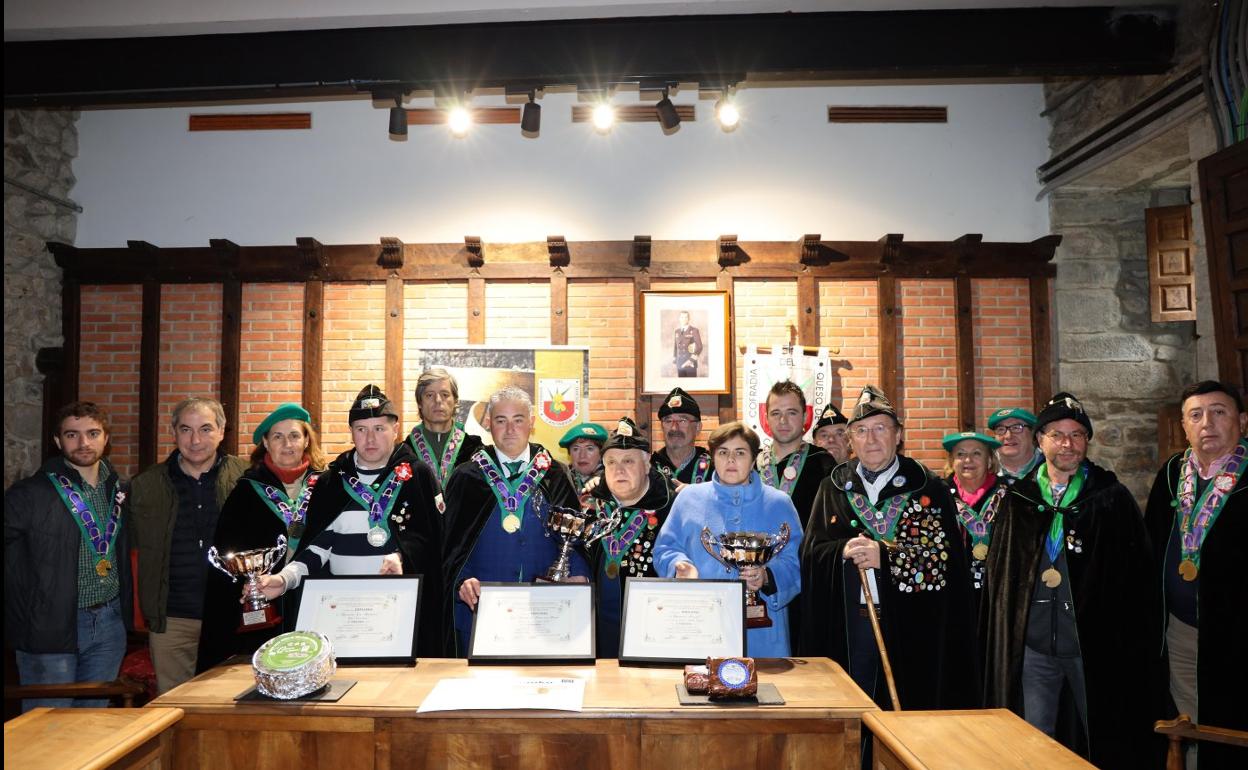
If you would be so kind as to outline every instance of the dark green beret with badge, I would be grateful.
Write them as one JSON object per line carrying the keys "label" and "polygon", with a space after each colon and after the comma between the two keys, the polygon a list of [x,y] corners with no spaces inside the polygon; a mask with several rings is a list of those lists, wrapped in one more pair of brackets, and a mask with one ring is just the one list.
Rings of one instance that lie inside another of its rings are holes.
{"label": "dark green beret with badge", "polygon": [[571,427],[558,442],[560,447],[569,448],[573,442],[579,439],[585,439],[595,442],[600,446],[608,440],[608,434],[604,427],[596,423],[583,423]]}
{"label": "dark green beret with badge", "polygon": [[991,450],[1001,447],[1002,443],[996,439],[988,436],[984,434],[972,431],[957,432],[943,436],[942,445],[946,452],[951,452],[956,445],[964,440],[973,440],[981,442]]}
{"label": "dark green beret with badge", "polygon": [[1026,409],[1019,407],[1001,408],[988,416],[987,426],[990,430],[995,429],[997,425],[1009,419],[1018,419],[1030,427],[1034,428],[1037,422],[1037,418],[1035,414]]}
{"label": "dark green beret with badge", "polygon": [[253,433],[253,440],[255,444],[259,445],[272,427],[279,422],[286,420],[297,420],[310,423],[310,414],[300,404],[288,402],[280,405],[262,421]]}

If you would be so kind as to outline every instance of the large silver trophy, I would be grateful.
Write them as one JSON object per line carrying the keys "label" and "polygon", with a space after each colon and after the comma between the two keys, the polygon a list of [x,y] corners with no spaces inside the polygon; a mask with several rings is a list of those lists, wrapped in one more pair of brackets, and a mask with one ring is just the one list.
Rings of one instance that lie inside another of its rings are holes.
{"label": "large silver trophy", "polygon": [[275,547],[227,553],[222,557],[214,545],[208,552],[208,562],[237,582],[240,577],[246,579],[246,589],[242,621],[235,632],[242,633],[271,627],[281,622],[281,617],[261,592],[258,581],[260,576],[267,574],[287,551],[287,540],[285,535],[279,535]]}
{"label": "large silver trophy", "polygon": [[[726,532],[714,538],[709,528],[704,527],[701,534],[701,542],[708,553],[727,568],[741,568],[751,566],[763,567],[784,549],[790,538],[790,527],[784,522],[778,534],[742,531]],[[759,602],[756,591],[746,590],[746,628],[770,627],[774,624],[767,614],[766,605]]]}
{"label": "large silver trophy", "polygon": [[588,546],[602,538],[614,530],[620,519],[618,507],[612,516],[601,516],[594,507],[578,508],[566,508],[552,505],[546,512],[544,523],[548,534],[556,534],[562,541],[558,558],[538,581],[545,582],[566,582],[570,576],[570,557],[573,548],[578,542]]}

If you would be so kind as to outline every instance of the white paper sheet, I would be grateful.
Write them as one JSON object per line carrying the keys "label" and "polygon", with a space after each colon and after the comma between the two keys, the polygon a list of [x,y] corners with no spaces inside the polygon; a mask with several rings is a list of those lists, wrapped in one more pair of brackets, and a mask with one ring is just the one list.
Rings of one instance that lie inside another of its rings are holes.
{"label": "white paper sheet", "polygon": [[480,677],[480,678],[440,679],[418,708],[418,713],[440,711],[509,709],[583,711],[585,679],[569,678]]}

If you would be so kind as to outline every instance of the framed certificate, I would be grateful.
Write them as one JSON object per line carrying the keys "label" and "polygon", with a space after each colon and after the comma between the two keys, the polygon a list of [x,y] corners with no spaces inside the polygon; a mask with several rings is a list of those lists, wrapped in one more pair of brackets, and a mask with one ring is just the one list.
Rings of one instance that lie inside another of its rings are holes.
{"label": "framed certificate", "polygon": [[336,659],[341,664],[411,664],[416,658],[417,623],[422,578],[418,575],[357,575],[326,578],[305,578],[295,630],[314,630],[325,634],[332,642]]}
{"label": "framed certificate", "polygon": [[631,578],[625,581],[624,601],[621,626],[620,663],[702,664],[707,657],[737,657],[746,655],[745,616],[745,583],[739,580],[699,580],[652,578]]}
{"label": "framed certificate", "polygon": [[593,662],[595,655],[595,636],[593,586],[588,583],[509,583],[483,582],[472,628],[468,657],[469,663],[546,662]]}

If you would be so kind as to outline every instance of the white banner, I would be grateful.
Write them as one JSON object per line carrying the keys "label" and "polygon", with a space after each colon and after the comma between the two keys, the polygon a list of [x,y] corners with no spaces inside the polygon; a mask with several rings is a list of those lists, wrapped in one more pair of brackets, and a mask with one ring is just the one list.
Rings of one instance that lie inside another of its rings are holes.
{"label": "white banner", "polygon": [[822,347],[809,353],[801,346],[783,345],[771,346],[771,353],[759,353],[756,346],[747,346],[744,358],[743,384],[740,411],[743,421],[766,441],[769,437],[765,416],[767,395],[773,384],[788,379],[800,386],[806,398],[806,439],[810,439],[814,419],[828,402],[832,391],[832,368],[828,348]]}

